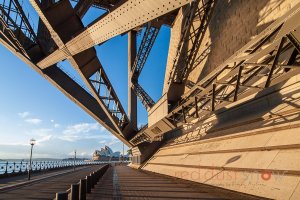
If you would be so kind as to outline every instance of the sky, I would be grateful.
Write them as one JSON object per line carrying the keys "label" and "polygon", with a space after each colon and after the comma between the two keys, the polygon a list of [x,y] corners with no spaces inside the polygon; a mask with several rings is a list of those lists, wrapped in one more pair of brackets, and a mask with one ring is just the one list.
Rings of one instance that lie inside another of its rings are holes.
{"label": "sky", "polygon": [[[29,141],[32,137],[37,140],[33,153],[33,158],[60,158],[73,157],[75,148],[79,157],[90,158],[95,150],[108,145],[114,151],[120,151],[122,154],[123,144],[119,140],[98,123],[90,116],[37,73],[16,57],[4,47],[0,45],[0,153],[0,159],[25,159],[29,158],[30,148]],[[127,35],[113,38],[102,45],[96,47],[97,54],[125,110],[127,111]],[[162,27],[146,64],[138,81],[155,101],[161,97],[167,57],[170,35],[170,29],[167,27]],[[87,25],[101,15],[104,11],[92,8],[82,21]],[[147,124],[147,112],[139,101],[138,106],[138,125]],[[37,28],[37,16],[30,4],[22,6],[27,12],[30,12],[30,19]],[[60,62],[60,65],[80,82],[79,78],[68,62]],[[138,43],[142,37],[138,36]],[[125,145],[125,154],[128,149]]]}

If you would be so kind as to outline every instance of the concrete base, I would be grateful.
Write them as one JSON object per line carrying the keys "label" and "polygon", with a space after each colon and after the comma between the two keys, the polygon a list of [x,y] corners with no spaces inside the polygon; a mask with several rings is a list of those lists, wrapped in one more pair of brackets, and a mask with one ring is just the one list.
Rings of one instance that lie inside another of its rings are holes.
{"label": "concrete base", "polygon": [[275,199],[300,199],[300,95],[299,91],[300,85],[300,76],[298,75],[285,83],[268,89],[235,103],[227,107],[203,121],[196,121],[187,125],[175,133],[168,135],[170,140],[151,157],[141,169],[174,177],[245,193]]}

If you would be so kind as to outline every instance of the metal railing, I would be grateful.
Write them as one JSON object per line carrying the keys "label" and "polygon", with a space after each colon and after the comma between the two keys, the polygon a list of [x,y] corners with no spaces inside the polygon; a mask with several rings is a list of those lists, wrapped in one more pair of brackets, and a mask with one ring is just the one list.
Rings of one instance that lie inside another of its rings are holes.
{"label": "metal railing", "polygon": [[[92,165],[108,163],[109,162],[99,161],[92,161],[88,162],[82,161],[71,161],[32,161],[31,169],[33,172],[36,171],[41,171],[51,169],[56,169],[69,167],[78,166]],[[29,162],[27,161],[12,162],[8,162],[0,161],[0,175],[16,174],[23,173],[27,172],[29,168]]]}

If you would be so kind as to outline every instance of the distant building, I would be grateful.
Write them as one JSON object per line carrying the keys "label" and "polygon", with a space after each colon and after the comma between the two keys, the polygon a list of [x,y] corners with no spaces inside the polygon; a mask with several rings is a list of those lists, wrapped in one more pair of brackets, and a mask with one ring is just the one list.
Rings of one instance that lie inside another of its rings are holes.
{"label": "distant building", "polygon": [[[121,153],[117,151],[118,152],[113,152],[111,148],[107,146],[103,147],[105,148],[101,148],[101,150],[95,150],[93,154],[93,160],[96,161],[119,161],[121,156],[122,158],[124,157],[120,155],[122,154]],[[126,157],[128,158],[127,154],[126,156],[125,154],[125,159]]]}

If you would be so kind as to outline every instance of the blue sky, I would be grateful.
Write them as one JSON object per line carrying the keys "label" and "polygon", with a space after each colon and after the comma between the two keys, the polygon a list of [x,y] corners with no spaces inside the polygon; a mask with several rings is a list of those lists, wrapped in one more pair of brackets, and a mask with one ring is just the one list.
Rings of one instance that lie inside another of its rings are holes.
{"label": "blue sky", "polygon": [[[13,158],[28,158],[29,154],[29,140],[34,137],[37,141],[37,145],[34,148],[34,158],[64,158],[72,155],[75,148],[79,157],[90,157],[93,151],[108,144],[114,151],[122,151],[122,143],[106,130],[79,107],[48,82],[2,46],[0,45],[0,118],[0,159]],[[98,55],[122,103],[125,110],[127,110],[127,35],[114,38],[100,46],[96,47]],[[139,82],[156,102],[161,96],[167,56],[170,35],[170,31],[168,27],[163,27],[158,37],[142,73]],[[87,24],[98,17],[103,12],[92,8],[90,13],[83,19],[85,24]],[[143,124],[147,123],[147,113],[143,107],[139,102],[138,109],[139,124]],[[74,71],[66,61],[60,64],[70,73],[78,77]],[[31,11],[31,18],[36,19],[36,13],[32,13],[32,9],[30,5],[26,5],[26,9]]]}

